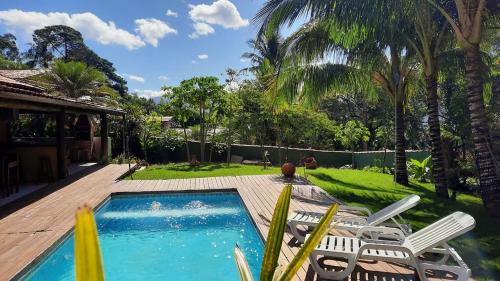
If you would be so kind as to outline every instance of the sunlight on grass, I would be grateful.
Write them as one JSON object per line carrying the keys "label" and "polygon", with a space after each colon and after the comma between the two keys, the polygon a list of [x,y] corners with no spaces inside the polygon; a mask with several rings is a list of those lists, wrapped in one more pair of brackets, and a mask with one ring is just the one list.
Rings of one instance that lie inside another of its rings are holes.
{"label": "sunlight on grass", "polygon": [[273,167],[265,169],[261,166],[232,164],[228,167],[226,163],[212,163],[202,164],[198,166],[191,166],[187,163],[177,163],[179,164],[152,165],[141,171],[137,171],[126,179],[143,180],[148,179],[152,180],[163,179],[195,178],[226,176],[254,175],[269,174],[276,174],[281,173],[280,168]]}
{"label": "sunlight on grass", "polygon": [[421,203],[414,208],[404,213],[403,217],[417,230],[442,217],[456,211],[462,211],[471,215],[476,219],[476,228],[467,234],[449,243],[457,249],[471,269],[473,277],[480,280],[494,280],[494,276],[500,276],[500,227],[500,220],[489,217],[484,208],[480,198],[465,194],[460,194],[455,202],[438,198],[435,194],[433,185],[429,183],[423,183],[412,181],[409,187],[402,186],[393,182],[391,175],[355,170],[345,170],[321,168],[313,171],[307,171],[308,179],[313,183],[348,204],[365,206],[373,210],[378,210],[410,194],[417,194],[422,198]]}

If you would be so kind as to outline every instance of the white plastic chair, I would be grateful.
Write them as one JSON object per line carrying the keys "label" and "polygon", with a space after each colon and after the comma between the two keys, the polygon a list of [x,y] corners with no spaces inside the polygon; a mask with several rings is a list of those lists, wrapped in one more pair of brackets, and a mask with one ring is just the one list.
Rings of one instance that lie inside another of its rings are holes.
{"label": "white plastic chair", "polygon": [[[461,212],[455,212],[408,236],[397,229],[382,227],[365,227],[358,232],[357,237],[350,237],[326,236],[310,256],[310,262],[312,267],[321,278],[337,280],[342,280],[350,275],[354,269],[358,259],[393,262],[409,265],[415,268],[421,281],[429,280],[426,276],[426,270],[446,271],[458,275],[457,280],[466,281],[471,276],[471,271],[455,250],[447,245],[447,242],[475,228],[475,221],[473,217]],[[319,264],[318,260],[321,256],[330,259],[340,259],[347,260],[347,267],[341,271],[326,270]],[[400,236],[402,243],[392,241],[371,239],[362,239],[363,233],[372,231],[377,231]],[[437,261],[428,261],[422,255],[426,253],[434,253],[444,255]],[[449,264],[450,258],[454,265]]]}
{"label": "white plastic chair", "polygon": [[[355,212],[360,213],[365,213],[369,216],[336,216],[333,221],[333,223],[337,223],[335,227],[337,229],[350,231],[355,235],[360,228],[367,226],[377,226],[389,220],[393,220],[393,224],[386,224],[384,225],[397,228],[407,235],[411,233],[411,227],[401,218],[400,214],[417,205],[420,201],[420,197],[417,195],[410,195],[372,214],[369,209],[363,207],[349,206],[342,205],[340,208],[341,211]],[[311,228],[315,227],[319,222],[323,215],[322,213],[299,211],[295,210],[288,222],[288,224],[293,235],[301,244],[305,241],[305,236],[300,233],[298,227],[301,226],[305,226]],[[394,217],[398,217],[403,223],[398,222]]]}

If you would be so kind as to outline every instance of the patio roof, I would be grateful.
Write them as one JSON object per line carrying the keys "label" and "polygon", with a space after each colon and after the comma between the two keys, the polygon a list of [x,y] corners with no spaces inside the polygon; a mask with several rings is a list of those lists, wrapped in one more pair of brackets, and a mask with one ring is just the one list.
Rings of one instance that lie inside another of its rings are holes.
{"label": "patio roof", "polygon": [[66,97],[52,95],[48,94],[41,88],[11,79],[0,74],[0,107],[7,108],[21,109],[48,112],[69,111],[73,111],[89,113],[106,113],[116,115],[122,115],[126,113],[123,110],[109,106],[93,102],[84,101]]}

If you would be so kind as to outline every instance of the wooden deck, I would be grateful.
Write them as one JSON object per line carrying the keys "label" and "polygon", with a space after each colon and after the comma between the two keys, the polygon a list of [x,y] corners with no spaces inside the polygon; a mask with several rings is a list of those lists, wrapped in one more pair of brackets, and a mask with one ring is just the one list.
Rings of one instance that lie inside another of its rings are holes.
{"label": "wooden deck", "polygon": [[[58,240],[74,226],[74,213],[77,207],[85,203],[95,207],[113,193],[121,192],[179,191],[196,190],[236,189],[241,196],[262,236],[267,237],[270,222],[276,201],[285,182],[279,177],[274,175],[201,178],[196,179],[115,181],[119,176],[127,171],[127,165],[108,165],[50,194],[7,215],[3,215],[0,221],[0,280],[9,280],[15,277],[24,268],[42,255],[52,244]],[[418,280],[412,268],[380,262],[373,263],[368,261],[359,263],[350,280]],[[318,198],[322,201],[335,199],[327,197],[305,182],[294,182],[295,194],[301,195],[294,198],[291,205],[291,209],[299,209],[311,211],[324,211],[327,207],[315,200],[306,200],[301,198],[311,196]],[[299,249],[291,235],[286,233],[282,249],[281,262],[285,264],[290,261]],[[318,280],[313,271],[306,262],[297,275],[296,280]]]}

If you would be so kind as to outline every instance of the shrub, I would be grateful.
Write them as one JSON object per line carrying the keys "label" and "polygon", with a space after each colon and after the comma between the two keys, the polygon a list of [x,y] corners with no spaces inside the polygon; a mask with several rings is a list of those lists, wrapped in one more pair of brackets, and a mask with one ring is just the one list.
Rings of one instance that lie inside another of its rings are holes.
{"label": "shrub", "polygon": [[421,182],[425,182],[431,178],[431,164],[432,166],[431,155],[423,160],[419,161],[415,159],[411,159],[407,162],[407,166],[408,172],[411,178],[415,179]]}

